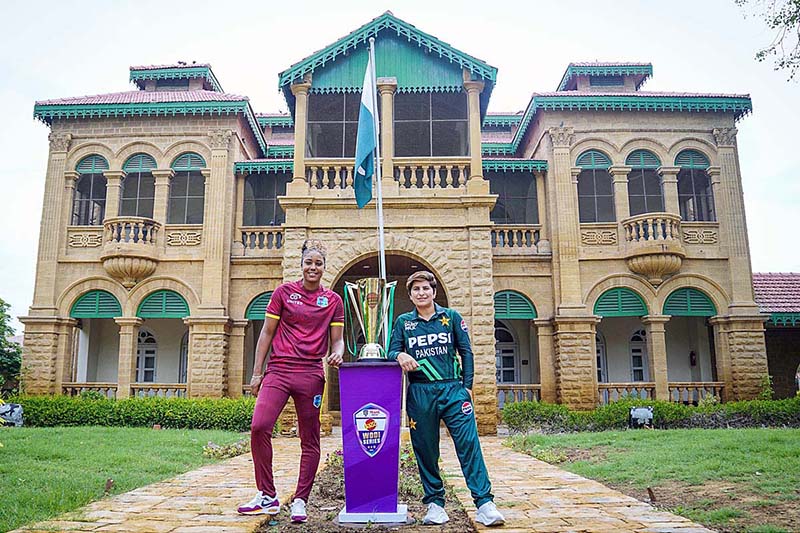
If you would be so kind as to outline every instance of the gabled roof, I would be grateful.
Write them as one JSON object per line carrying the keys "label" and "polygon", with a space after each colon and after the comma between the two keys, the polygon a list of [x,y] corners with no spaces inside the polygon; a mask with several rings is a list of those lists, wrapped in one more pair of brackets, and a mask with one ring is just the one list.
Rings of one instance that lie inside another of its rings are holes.
{"label": "gabled roof", "polygon": [[201,91],[134,91],[37,101],[34,107],[34,117],[49,125],[56,119],[78,118],[84,119],[112,117],[147,116],[173,116],[180,115],[189,116],[241,114],[246,120],[260,148],[262,154],[266,154],[267,148],[261,129],[257,123],[248,98],[244,96],[205,90]]}
{"label": "gabled roof", "polygon": [[[368,39],[385,31],[420,50],[443,63],[449,63],[461,69],[465,69],[471,73],[472,79],[484,81],[486,85],[481,97],[482,114],[485,114],[488,100],[496,80],[497,70],[483,61],[458,50],[435,37],[421,31],[414,26],[394,16],[388,11],[326,47],[297,62],[279,74],[279,88],[283,91],[292,114],[294,113],[294,98],[290,89],[291,84],[303,80],[306,75],[322,69],[345,57],[352,56],[354,51],[367,47]],[[392,73],[381,73],[381,64],[377,65],[378,76],[392,76]],[[403,90],[400,72],[398,76],[398,92]],[[363,77],[361,73],[359,84]]]}
{"label": "gabled roof", "polygon": [[769,313],[781,312],[800,313],[800,273],[753,273],[753,285],[755,296],[755,300],[762,312]]}
{"label": "gabled roof", "polygon": [[653,73],[652,63],[628,62],[574,62],[569,64],[556,90],[559,91],[574,90],[576,82],[575,78],[582,75],[595,76],[605,76],[634,75],[638,76],[636,87],[637,90]]}
{"label": "gabled roof", "polygon": [[144,82],[148,80],[202,78],[206,89],[218,92],[224,92],[213,72],[210,64],[200,63],[193,63],[189,64],[182,62],[176,64],[164,65],[156,65],[130,66],[130,81],[136,84],[139,89],[144,89]]}

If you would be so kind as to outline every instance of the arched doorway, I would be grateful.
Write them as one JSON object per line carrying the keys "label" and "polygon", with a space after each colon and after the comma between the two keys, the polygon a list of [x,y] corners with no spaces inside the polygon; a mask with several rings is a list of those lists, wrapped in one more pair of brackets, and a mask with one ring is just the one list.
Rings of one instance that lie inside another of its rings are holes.
{"label": "arched doorway", "polygon": [[[435,302],[442,306],[447,306],[447,299],[440,276],[422,260],[415,257],[397,254],[386,254],[386,267],[388,282],[397,281],[392,317],[396,317],[413,309],[413,305],[408,297],[405,286],[408,277],[416,271],[429,270],[436,276],[438,284]],[[379,276],[378,255],[374,254],[360,260],[353,264],[338,276],[332,289],[344,299],[344,282],[354,282],[362,278]],[[340,409],[338,369],[329,368],[327,374],[326,400],[329,410],[334,417],[338,416]],[[346,348],[345,355],[345,361],[355,361],[355,355]],[[351,324],[346,324],[345,339],[350,338],[350,330]]]}

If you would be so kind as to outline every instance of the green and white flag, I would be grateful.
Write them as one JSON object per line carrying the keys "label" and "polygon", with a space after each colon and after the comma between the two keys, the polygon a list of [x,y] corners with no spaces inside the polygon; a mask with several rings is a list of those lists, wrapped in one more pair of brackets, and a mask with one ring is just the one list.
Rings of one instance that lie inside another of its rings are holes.
{"label": "green and white flag", "polygon": [[368,60],[365,74],[360,106],[356,145],[354,187],[357,204],[359,208],[363,208],[372,198],[372,182],[375,171],[375,165],[374,154],[377,144],[376,118],[377,114],[376,103],[376,92],[373,80],[371,56]]}

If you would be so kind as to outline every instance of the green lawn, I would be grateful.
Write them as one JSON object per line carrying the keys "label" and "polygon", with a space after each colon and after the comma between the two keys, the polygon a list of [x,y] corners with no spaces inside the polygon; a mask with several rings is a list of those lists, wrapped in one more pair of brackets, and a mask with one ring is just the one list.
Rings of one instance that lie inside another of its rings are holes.
{"label": "green lawn", "polygon": [[635,495],[650,486],[667,506],[676,512],[713,527],[719,527],[726,531],[793,531],[800,519],[800,430],[770,429],[694,430],[646,430],[544,435],[515,436],[508,441],[512,447],[586,477],[598,480]]}
{"label": "green lawn", "polygon": [[91,427],[59,427],[55,428],[0,428],[0,493],[4,500],[0,508],[0,532],[49,518],[78,508],[103,496],[106,480],[110,478],[115,481],[110,494],[117,494],[176,475],[214,461],[203,457],[202,448],[209,440],[219,444],[233,443],[243,437],[238,433],[207,430],[154,430],[146,428]]}

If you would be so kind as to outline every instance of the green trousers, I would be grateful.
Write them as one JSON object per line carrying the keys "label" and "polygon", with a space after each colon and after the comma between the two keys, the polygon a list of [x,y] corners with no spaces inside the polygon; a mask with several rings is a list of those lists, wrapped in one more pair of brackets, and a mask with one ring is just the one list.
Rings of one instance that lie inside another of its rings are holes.
{"label": "green trousers", "polygon": [[422,502],[426,504],[433,502],[443,507],[445,492],[438,465],[440,454],[440,420],[444,421],[453,440],[464,477],[476,507],[493,499],[490,482],[479,442],[473,406],[468,393],[461,382],[453,380],[427,383],[411,383],[408,388],[407,403],[407,414],[412,421],[410,434],[425,494]]}

